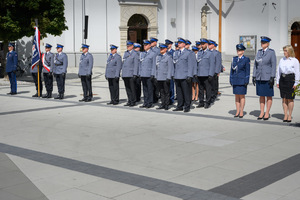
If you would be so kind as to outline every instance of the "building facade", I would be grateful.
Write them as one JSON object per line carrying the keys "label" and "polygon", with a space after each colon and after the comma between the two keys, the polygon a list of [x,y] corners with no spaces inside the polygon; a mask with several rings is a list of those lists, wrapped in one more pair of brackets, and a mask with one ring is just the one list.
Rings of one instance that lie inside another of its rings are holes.
{"label": "building facade", "polygon": [[[69,65],[77,67],[79,62],[81,44],[85,43],[90,45],[90,52],[94,54],[95,66],[105,66],[110,44],[114,44],[120,47],[118,52],[123,53],[126,49],[125,41],[129,39],[141,43],[143,39],[151,37],[157,37],[161,43],[166,39],[174,41],[179,37],[189,39],[192,43],[204,36],[219,43],[219,0],[65,0],[65,15],[67,22],[68,30],[58,37],[54,37],[50,35],[42,40],[41,45],[42,50],[47,42],[53,45],[59,43],[65,46],[64,50],[69,56]],[[247,55],[254,57],[255,52],[260,48],[260,36],[267,36],[272,38],[271,47],[275,50],[278,57],[283,57],[282,46],[292,43],[299,57],[300,51],[298,46],[300,42],[300,15],[299,11],[300,5],[300,0],[222,0],[222,55],[224,60],[230,60],[236,54],[235,45],[242,42],[248,47]],[[17,43],[20,53],[31,51],[30,38],[24,38]],[[85,19],[88,15],[88,26],[87,39],[84,39]],[[208,8],[204,9],[206,3]]]}

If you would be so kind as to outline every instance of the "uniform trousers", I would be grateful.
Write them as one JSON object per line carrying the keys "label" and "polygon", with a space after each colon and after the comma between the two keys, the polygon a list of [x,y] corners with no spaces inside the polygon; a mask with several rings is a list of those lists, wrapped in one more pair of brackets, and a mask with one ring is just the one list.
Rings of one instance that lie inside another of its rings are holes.
{"label": "uniform trousers", "polygon": [[43,73],[44,80],[45,86],[47,92],[52,92],[53,90],[53,75],[49,73]]}
{"label": "uniform trousers", "polygon": [[199,83],[199,100],[200,104],[204,104],[204,90],[206,93],[206,103],[209,104],[211,103],[212,88],[211,83],[208,79],[208,77],[198,77]]}
{"label": "uniform trousers", "polygon": [[212,92],[211,97],[213,99],[217,98],[218,88],[217,84],[218,86],[218,78],[217,74],[214,74],[214,76],[212,78],[211,84],[212,88]]}
{"label": "uniform trousers", "polygon": [[184,107],[186,109],[190,109],[191,101],[191,82],[189,82],[185,79],[175,79],[176,86],[177,98],[177,107],[178,109],[182,109]]}
{"label": "uniform trousers", "polygon": [[139,76],[138,79],[137,77],[135,81],[136,83],[136,100],[138,103],[141,99],[141,79]]}
{"label": "uniform trousers", "polygon": [[[38,73],[32,73],[32,76],[36,87],[36,91],[38,91]],[[39,72],[39,80],[40,90],[40,94],[42,94],[43,87],[42,82],[41,72]]]}
{"label": "uniform trousers", "polygon": [[161,105],[164,106],[168,106],[170,102],[170,82],[164,81],[158,81],[158,83],[157,83],[161,98]]}
{"label": "uniform trousers", "polygon": [[16,74],[13,72],[9,72],[7,73],[10,81],[11,93],[17,93],[17,85]]}
{"label": "uniform trousers", "polygon": [[171,79],[170,82],[170,104],[173,104],[174,102],[175,95],[174,80]]}
{"label": "uniform trousers", "polygon": [[108,78],[109,89],[110,93],[111,101],[113,103],[119,103],[119,78]]}
{"label": "uniform trousers", "polygon": [[160,97],[159,94],[159,89],[158,88],[157,83],[155,80],[153,83],[153,103],[157,103]]}
{"label": "uniform trousers", "polygon": [[67,75],[63,74],[55,74],[57,85],[58,90],[59,94],[64,94],[65,90],[65,76]]}
{"label": "uniform trousers", "polygon": [[144,103],[143,105],[146,106],[152,106],[153,102],[153,98],[154,92],[153,82],[151,78],[149,77],[141,77],[142,82],[143,86]]}
{"label": "uniform trousers", "polygon": [[92,77],[91,75],[88,75],[84,76],[80,76],[81,78],[81,82],[83,90],[83,91],[84,95],[83,93],[85,99],[92,99],[93,96],[92,91]]}
{"label": "uniform trousers", "polygon": [[135,85],[136,87],[135,81],[133,77],[123,77],[123,79],[125,86],[126,91],[128,99],[128,103],[132,105],[136,103],[136,94]]}

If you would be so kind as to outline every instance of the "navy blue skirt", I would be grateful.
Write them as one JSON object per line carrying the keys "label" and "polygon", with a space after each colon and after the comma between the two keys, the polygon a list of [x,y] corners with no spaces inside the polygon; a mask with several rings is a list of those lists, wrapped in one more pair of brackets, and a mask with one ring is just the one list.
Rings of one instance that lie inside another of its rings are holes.
{"label": "navy blue skirt", "polygon": [[238,95],[246,95],[247,93],[247,86],[243,85],[233,85],[233,94]]}
{"label": "navy blue skirt", "polygon": [[256,81],[256,94],[259,96],[263,96],[270,97],[274,96],[274,91],[273,86],[271,86],[269,85],[269,81]]}

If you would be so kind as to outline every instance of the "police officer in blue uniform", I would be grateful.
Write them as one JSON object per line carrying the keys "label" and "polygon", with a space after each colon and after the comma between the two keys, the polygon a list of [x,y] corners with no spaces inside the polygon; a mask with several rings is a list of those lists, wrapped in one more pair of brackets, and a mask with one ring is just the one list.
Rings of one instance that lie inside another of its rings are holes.
{"label": "police officer in blue uniform", "polygon": [[[157,48],[157,45],[158,39],[153,37],[150,37],[151,46],[151,50],[157,54],[155,55],[159,55],[160,54],[160,50],[158,46]],[[157,103],[159,99],[159,91],[157,86],[157,82],[155,80],[153,83],[153,103]]]}
{"label": "police officer in blue uniform", "polygon": [[16,73],[18,61],[18,54],[14,51],[14,47],[12,43],[9,43],[8,47],[8,51],[9,51],[6,56],[6,72],[8,75],[10,82],[11,90],[8,94],[12,95],[16,95],[17,93],[17,86]]}
{"label": "police officer in blue uniform", "polygon": [[[32,97],[41,97],[42,95],[43,86],[42,81],[41,72],[42,74],[42,66],[41,62],[40,62],[35,65],[34,65],[33,69],[31,66],[30,68],[31,74],[36,87],[36,94],[32,95]],[[38,93],[38,75],[39,77],[40,93],[39,95]],[[39,70],[38,68],[39,66]]]}
{"label": "police officer in blue uniform", "polygon": [[160,93],[161,99],[161,105],[158,109],[163,109],[167,110],[170,108],[168,108],[170,101],[170,83],[172,76],[174,73],[174,66],[172,58],[173,57],[169,54],[167,52],[168,45],[166,44],[161,44],[163,43],[159,44],[160,49],[160,53],[156,58],[155,74],[155,78],[157,81],[157,85]]}
{"label": "police officer in blue uniform", "polygon": [[132,41],[127,41],[127,52],[126,50],[123,56],[122,73],[122,77],[124,82],[127,95],[128,99],[128,102],[123,106],[128,106],[132,107],[136,105],[136,96],[135,81],[138,75],[139,61],[139,57],[137,52],[133,50],[134,44]]}
{"label": "police officer in blue uniform", "polygon": [[[175,87],[174,81],[172,78],[170,81],[170,105],[173,105],[175,96],[175,90],[174,85]],[[173,42],[171,40],[167,39],[166,38],[165,43],[168,47],[167,50],[168,56],[169,54],[172,58],[173,60],[173,55],[175,51],[176,50],[172,49]],[[171,75],[174,76],[174,75],[175,74]],[[174,70],[173,71],[174,73]]]}
{"label": "police officer in blue uniform", "polygon": [[[256,119],[260,120],[262,119],[267,120],[271,117],[269,112],[271,108],[272,102],[272,98],[274,95],[274,81],[276,74],[276,64],[277,62],[275,52],[274,50],[269,48],[270,43],[271,39],[265,36],[261,36],[261,45],[262,49],[258,50],[255,60],[253,70],[253,81],[254,87],[256,84],[256,92],[259,97],[260,95],[260,114],[258,118]],[[266,110],[264,114],[265,104],[266,103],[267,103]]]}
{"label": "police officer in blue uniform", "polygon": [[[196,76],[194,76],[192,80],[192,101],[198,101],[199,93],[198,77]],[[198,63],[198,60],[197,60],[199,52],[201,51],[199,51],[200,49],[196,46],[192,46],[192,51],[194,52],[197,62],[196,68],[197,67]],[[194,69],[196,70],[198,69]]]}
{"label": "police officer in blue uniform", "polygon": [[221,69],[221,54],[215,49],[216,45],[216,42],[212,40],[209,40],[208,42],[208,46],[209,50],[213,53],[214,57],[214,66],[215,68],[213,78],[211,84],[212,82],[212,90],[211,103],[212,103],[216,100],[218,92],[218,74],[220,73]]}
{"label": "police officer in blue uniform", "polygon": [[139,76],[141,77],[143,86],[144,102],[142,106],[139,107],[143,108],[151,108],[153,104],[154,86],[154,72],[156,64],[156,58],[157,54],[152,50],[151,49],[151,42],[148,40],[144,40],[143,43],[144,49],[145,51],[140,53],[140,61]]}
{"label": "police officer in blue uniform", "polygon": [[92,101],[93,94],[92,93],[92,78],[93,60],[93,56],[90,52],[89,54],[89,45],[83,43],[81,48],[83,53],[82,54],[80,58],[79,69],[78,75],[81,80],[81,82],[83,90],[83,99],[79,100],[81,102],[88,102]]}
{"label": "police officer in blue uniform", "polygon": [[190,48],[191,44],[192,44],[190,40],[185,39],[186,43],[186,44],[185,48],[189,50],[190,50]]}
{"label": "police officer in blue uniform", "polygon": [[110,45],[111,54],[109,56],[107,62],[105,74],[105,77],[108,81],[109,88],[111,101],[108,104],[107,102],[108,105],[112,104],[115,105],[119,104],[119,81],[120,73],[122,66],[122,59],[120,55],[117,52],[118,47],[117,46],[112,44],[113,45]]}
{"label": "police officer in blue uniform", "polygon": [[[213,54],[208,48],[208,40],[204,38],[201,38],[200,41],[202,49],[201,53],[198,54],[198,67],[197,72],[199,87],[199,105],[196,107],[200,108],[202,107],[206,108],[206,109],[210,107],[211,103],[212,87],[212,81],[215,71],[215,65],[214,67],[215,59]],[[204,102],[204,90],[206,94],[206,101],[204,105]]]}
{"label": "police officer in blue uniform", "polygon": [[[140,102],[141,100],[141,80],[140,76],[138,76],[135,81],[136,87],[136,102]],[[137,43],[134,43],[134,50],[137,52],[139,57],[140,57],[141,44]]]}
{"label": "police officer in blue uniform", "polygon": [[176,85],[177,98],[178,104],[177,102],[177,107],[172,111],[181,111],[188,112],[190,111],[191,99],[191,87],[192,77],[196,74],[195,69],[196,69],[195,65],[197,64],[195,56],[193,53],[185,48],[186,42],[183,38],[178,38],[178,43],[179,49],[177,53],[173,55],[173,61],[175,64],[175,68],[174,77]]}
{"label": "police officer in blue uniform", "polygon": [[65,80],[67,71],[68,63],[68,59],[67,55],[63,52],[62,53],[63,49],[64,46],[60,44],[57,44],[56,50],[57,48],[57,53],[54,58],[54,68],[53,73],[56,78],[57,85],[58,89],[58,96],[53,99],[60,99],[60,100],[64,98],[65,86]]}
{"label": "police officer in blue uniform", "polygon": [[243,118],[243,112],[245,104],[245,96],[247,93],[247,85],[249,84],[250,70],[250,60],[249,58],[244,56],[244,52],[246,49],[243,44],[238,44],[236,45],[237,55],[239,56],[233,57],[233,59],[231,64],[230,79],[230,84],[232,85],[233,89],[233,94],[235,94],[236,113],[234,117],[237,118],[235,117]]}
{"label": "police officer in blue uniform", "polygon": [[53,77],[54,61],[54,55],[51,51],[52,45],[46,43],[45,48],[45,52],[42,56],[42,61],[43,71],[42,69],[44,80],[45,86],[47,93],[41,97],[46,98],[52,98],[53,84]]}
{"label": "police officer in blue uniform", "polygon": [[[175,51],[179,50],[178,43],[178,41],[175,41],[175,45],[174,43],[175,47]],[[173,55],[174,55],[174,54],[173,53]]]}

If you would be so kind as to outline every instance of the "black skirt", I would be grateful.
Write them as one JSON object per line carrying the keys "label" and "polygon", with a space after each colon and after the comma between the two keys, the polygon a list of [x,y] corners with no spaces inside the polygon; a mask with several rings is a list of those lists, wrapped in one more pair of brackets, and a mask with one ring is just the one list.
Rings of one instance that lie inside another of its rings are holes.
{"label": "black skirt", "polygon": [[289,99],[293,99],[295,98],[294,91],[293,87],[295,83],[295,74],[288,74],[286,75],[282,75],[280,76],[279,85],[280,92],[281,98]]}

